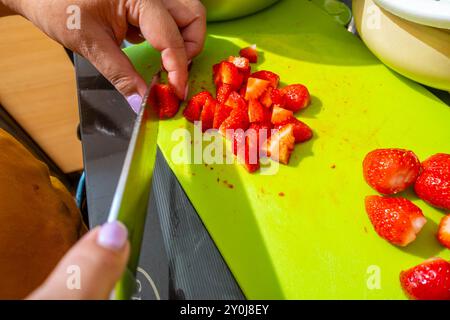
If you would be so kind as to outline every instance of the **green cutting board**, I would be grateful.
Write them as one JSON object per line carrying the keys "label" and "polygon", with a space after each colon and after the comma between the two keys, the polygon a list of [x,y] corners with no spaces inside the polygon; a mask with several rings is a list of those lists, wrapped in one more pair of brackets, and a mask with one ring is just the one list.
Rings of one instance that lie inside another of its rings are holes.
{"label": "green cutting board", "polygon": [[[285,0],[258,14],[237,20],[209,25],[205,50],[194,62],[190,75],[190,94],[194,94],[206,88],[214,92],[211,80],[211,65],[231,55],[237,55],[240,48],[256,42],[261,53],[257,69],[269,69],[280,75],[283,83],[302,83],[307,85],[313,95],[312,105],[297,116],[314,129],[315,139],[297,147],[288,166],[282,166],[276,175],[249,174],[239,165],[182,165],[174,163],[171,154],[178,141],[171,138],[175,129],[186,128],[192,132],[194,127],[182,117],[181,110],[175,118],[160,123],[159,146],[248,299],[404,299],[399,283],[399,272],[433,256],[450,259],[449,251],[440,246],[435,237],[437,226],[444,213],[426,204],[409,191],[406,196],[423,209],[428,222],[414,243],[406,248],[395,247],[377,236],[365,212],[364,197],[376,193],[364,182],[361,165],[364,156],[373,149],[395,147],[412,149],[422,160],[437,152],[450,153],[450,108],[422,87],[389,70],[376,59],[358,38],[347,32],[322,10],[307,1]],[[148,80],[159,64],[159,56],[145,44],[126,50],[137,68]]]}

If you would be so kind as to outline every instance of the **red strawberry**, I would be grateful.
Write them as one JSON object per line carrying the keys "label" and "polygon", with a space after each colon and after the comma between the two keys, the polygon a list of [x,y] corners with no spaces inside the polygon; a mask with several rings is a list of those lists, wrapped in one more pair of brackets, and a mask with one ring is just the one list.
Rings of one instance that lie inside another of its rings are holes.
{"label": "red strawberry", "polygon": [[246,131],[254,130],[257,136],[257,141],[259,148],[263,148],[262,147],[264,143],[271,135],[271,126],[263,123],[259,123],[255,122],[251,123],[249,129]]}
{"label": "red strawberry", "polygon": [[257,78],[269,81],[272,88],[277,88],[279,84],[280,78],[278,75],[270,71],[262,70],[251,74],[251,77],[256,78]]}
{"label": "red strawberry", "polygon": [[284,164],[288,164],[291,154],[294,149],[295,145],[295,138],[293,132],[293,124],[287,124],[279,129],[277,132],[272,133],[270,137],[263,145],[263,150],[267,156],[271,157],[274,160]]}
{"label": "red strawberry", "polygon": [[221,125],[219,129],[219,131],[223,136],[227,137],[227,130],[235,130],[240,129],[245,130],[249,127],[249,123],[248,114],[247,110],[240,109],[238,108],[234,108],[230,115]]}
{"label": "red strawberry", "polygon": [[248,172],[252,173],[259,169],[260,166],[259,161],[259,153],[257,141],[257,136],[255,132],[245,132],[242,130],[238,130],[234,132],[233,141],[233,152],[238,158],[241,163],[243,163]]}
{"label": "red strawberry", "polygon": [[227,105],[223,104],[216,106],[215,111],[214,117],[213,126],[214,129],[218,129],[225,119],[229,117],[233,109],[233,108]]}
{"label": "red strawberry", "polygon": [[244,80],[247,79],[250,74],[251,70],[250,64],[248,59],[244,57],[237,57],[231,56],[228,58],[228,62],[232,63],[236,66],[240,73],[244,76]]}
{"label": "red strawberry", "polygon": [[304,85],[298,84],[294,84],[285,87],[280,90],[282,96],[284,100],[284,108],[291,110],[294,112],[296,112],[309,106],[311,98],[308,89]]}
{"label": "red strawberry", "polygon": [[278,129],[284,125],[289,123],[293,124],[293,131],[296,143],[300,143],[305,142],[311,139],[313,135],[313,133],[310,127],[296,118],[294,117],[293,117],[279,125],[275,126],[275,129]]}
{"label": "red strawberry", "polygon": [[405,198],[391,198],[379,196],[367,196],[365,200],[365,205],[366,211],[378,235],[393,244],[400,246],[405,246],[415,240],[416,236],[422,228],[426,222],[426,220],[422,213],[421,209]]}
{"label": "red strawberry", "polygon": [[444,246],[450,249],[450,214],[448,215],[443,217],[440,223],[438,232],[437,237],[440,243]]}
{"label": "red strawberry", "polygon": [[270,110],[269,110],[261,105],[261,103],[257,100],[250,100],[248,104],[248,108],[249,120],[251,123],[256,122],[264,122],[270,119]]}
{"label": "red strawberry", "polygon": [[225,104],[234,108],[236,108],[247,109],[247,105],[246,101],[236,92],[235,91],[231,92],[226,101]]}
{"label": "red strawberry", "polygon": [[227,100],[229,96],[233,91],[232,86],[227,84],[222,84],[217,87],[216,96],[216,98],[217,102],[221,104],[225,103]]}
{"label": "red strawberry", "polygon": [[404,190],[415,182],[419,174],[420,168],[420,164],[416,155],[411,151],[400,149],[378,149],[367,154],[363,162],[363,171],[366,182],[377,191],[384,194],[394,194]]}
{"label": "red strawberry", "polygon": [[417,195],[422,199],[434,206],[448,210],[450,210],[450,154],[436,154],[422,163],[423,170],[416,182],[414,188]]}
{"label": "red strawberry", "polygon": [[400,283],[405,293],[410,299],[423,300],[450,300],[450,263],[442,258],[432,258],[410,269],[400,273]]}
{"label": "red strawberry", "polygon": [[281,90],[275,89],[274,88],[271,92],[271,98],[273,106],[283,107],[284,105],[284,98],[280,91]]}
{"label": "red strawberry", "polygon": [[244,57],[248,59],[250,63],[257,63],[258,57],[257,51],[256,49],[256,45],[252,45],[252,46],[241,49],[239,53],[241,57]]}
{"label": "red strawberry", "polygon": [[227,84],[231,86],[232,90],[238,90],[242,84],[243,78],[236,66],[234,64],[227,61],[223,61],[213,67],[213,76],[214,82],[217,87],[221,86],[223,84]]}
{"label": "red strawberry", "polygon": [[280,107],[274,107],[272,113],[271,121],[274,126],[279,125],[289,121],[290,119],[294,118],[293,112]]}
{"label": "red strawberry", "polygon": [[246,100],[259,99],[267,89],[270,85],[270,82],[266,80],[259,79],[250,77],[247,81],[247,84],[245,98]]}
{"label": "red strawberry", "polygon": [[171,118],[179,111],[180,101],[173,90],[171,86],[164,84],[156,84],[152,89],[152,91],[149,97],[152,101],[152,105],[155,107],[160,119]]}
{"label": "red strawberry", "polygon": [[184,115],[186,119],[192,122],[200,120],[201,112],[205,103],[207,99],[212,99],[212,97],[210,93],[206,91],[197,94],[191,98],[183,112]]}
{"label": "red strawberry", "polygon": [[264,107],[269,108],[271,107],[273,103],[272,100],[272,94],[273,88],[271,87],[269,87],[263,94],[259,99],[259,100]]}
{"label": "red strawberry", "polygon": [[210,98],[211,99],[207,99],[203,108],[201,115],[202,127],[202,131],[204,132],[209,129],[213,128],[214,118],[216,106],[217,103],[214,99]]}

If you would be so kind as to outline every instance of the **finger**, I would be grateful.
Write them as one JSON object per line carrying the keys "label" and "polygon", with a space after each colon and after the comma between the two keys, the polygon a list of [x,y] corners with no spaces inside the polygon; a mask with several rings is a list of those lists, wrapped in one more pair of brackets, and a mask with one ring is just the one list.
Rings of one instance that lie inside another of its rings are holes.
{"label": "finger", "polygon": [[112,38],[107,35],[101,38],[103,40],[92,41],[92,43],[83,50],[81,52],[115,87],[123,96],[127,98],[134,110],[140,106],[140,102],[138,98],[144,96],[147,86],[144,80],[136,70],[128,58],[125,54]]}
{"label": "finger", "polygon": [[161,52],[163,65],[168,74],[168,79],[180,100],[185,98],[186,87],[188,76],[188,61],[183,39],[177,25],[167,10],[159,0],[153,1],[142,1],[139,17],[139,25],[142,33],[148,42],[157,50]]}
{"label": "finger", "polygon": [[202,51],[204,45],[206,33],[206,10],[199,0],[164,0],[164,4],[182,31],[181,33],[184,40],[187,55],[188,59],[192,59]]}
{"label": "finger", "polygon": [[128,29],[126,35],[126,40],[131,43],[133,44],[137,44],[141,43],[146,40],[145,39],[138,28],[134,26],[130,25],[129,24]]}
{"label": "finger", "polygon": [[93,230],[83,237],[64,257],[43,285],[30,295],[29,299],[51,299],[71,300],[108,299],[116,283],[124,272],[129,254],[129,244],[127,240],[127,230],[120,222],[112,222]]}

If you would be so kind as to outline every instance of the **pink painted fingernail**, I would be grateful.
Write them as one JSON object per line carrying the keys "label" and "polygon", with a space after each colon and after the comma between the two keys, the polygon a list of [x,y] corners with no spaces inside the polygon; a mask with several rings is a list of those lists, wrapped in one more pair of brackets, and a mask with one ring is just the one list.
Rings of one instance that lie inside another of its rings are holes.
{"label": "pink painted fingernail", "polygon": [[105,224],[101,227],[98,238],[97,239],[97,243],[104,248],[109,249],[116,251],[121,250],[125,245],[127,241],[128,236],[128,232],[126,227],[121,222],[117,221],[113,221]]}
{"label": "pink painted fingernail", "polygon": [[135,113],[138,114],[140,110],[142,102],[142,97],[138,94],[134,94],[130,96],[129,96],[126,98],[130,106]]}

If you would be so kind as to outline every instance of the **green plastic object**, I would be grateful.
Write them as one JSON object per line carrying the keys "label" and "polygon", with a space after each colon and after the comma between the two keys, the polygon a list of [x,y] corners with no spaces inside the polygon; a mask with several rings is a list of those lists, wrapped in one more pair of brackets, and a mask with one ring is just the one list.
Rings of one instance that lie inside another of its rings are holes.
{"label": "green plastic object", "polygon": [[207,19],[209,22],[218,21],[224,21],[232,19],[239,18],[262,10],[280,0],[215,0],[202,0],[203,4],[207,10]]}
{"label": "green plastic object", "polygon": [[[440,246],[436,238],[437,226],[444,213],[417,198],[411,190],[403,194],[422,209],[428,221],[415,242],[404,249],[391,245],[376,234],[364,210],[364,196],[376,194],[363,180],[362,162],[365,155],[373,149],[395,147],[411,149],[423,160],[436,152],[450,153],[450,108],[423,87],[393,72],[376,59],[359,39],[337,24],[327,13],[308,1],[284,0],[269,9],[243,19],[209,25],[207,42],[203,53],[194,60],[190,75],[190,96],[204,89],[214,92],[212,81],[212,65],[231,55],[237,55],[240,48],[256,42],[259,50],[259,61],[254,70],[270,69],[281,76],[282,84],[302,83],[307,85],[312,95],[312,105],[297,116],[315,130],[313,140],[296,147],[289,166],[282,166],[276,175],[249,174],[239,165],[175,164],[171,153],[180,142],[171,138],[175,129],[184,128],[192,132],[194,126],[182,117],[182,108],[175,118],[161,122],[158,143],[164,155],[232,271],[248,299],[405,299],[399,283],[399,272],[435,255],[450,259],[450,251]],[[146,44],[129,48],[126,52],[147,81],[159,66],[159,55]]]}

